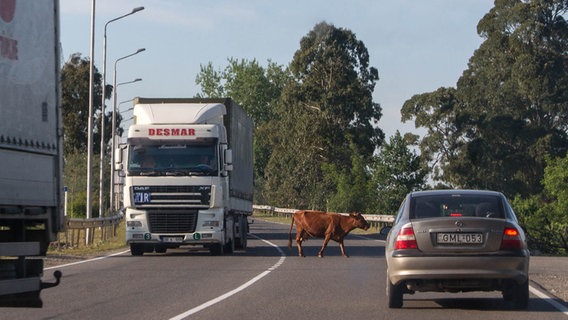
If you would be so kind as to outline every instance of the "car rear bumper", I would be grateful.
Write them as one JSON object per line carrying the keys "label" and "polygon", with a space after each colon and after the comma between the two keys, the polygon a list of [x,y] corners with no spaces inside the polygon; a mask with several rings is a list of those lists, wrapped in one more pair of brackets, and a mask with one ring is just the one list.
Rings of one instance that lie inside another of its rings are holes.
{"label": "car rear bumper", "polygon": [[513,280],[519,284],[527,281],[528,277],[529,260],[528,257],[511,256],[495,256],[443,257],[439,256],[433,257],[423,257],[392,257],[387,259],[389,280],[394,284],[409,280],[454,280],[458,279],[499,280]]}

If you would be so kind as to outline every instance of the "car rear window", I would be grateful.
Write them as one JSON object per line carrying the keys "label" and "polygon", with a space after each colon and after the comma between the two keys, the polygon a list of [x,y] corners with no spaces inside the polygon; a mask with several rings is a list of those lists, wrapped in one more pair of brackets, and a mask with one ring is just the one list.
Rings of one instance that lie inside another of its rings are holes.
{"label": "car rear window", "polygon": [[418,219],[438,217],[475,217],[498,218],[503,219],[505,216],[503,206],[499,197],[494,196],[474,195],[435,195],[416,197],[411,201],[410,215],[410,219]]}

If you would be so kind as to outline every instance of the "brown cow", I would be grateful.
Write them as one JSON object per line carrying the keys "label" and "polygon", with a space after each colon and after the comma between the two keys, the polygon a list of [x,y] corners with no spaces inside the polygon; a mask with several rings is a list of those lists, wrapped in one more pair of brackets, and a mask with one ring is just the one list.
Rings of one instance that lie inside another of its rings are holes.
{"label": "brown cow", "polygon": [[343,240],[346,235],[352,230],[356,228],[360,228],[366,230],[369,228],[369,224],[360,213],[352,213],[348,216],[343,215],[336,213],[328,213],[320,211],[302,210],[294,213],[289,233],[289,248],[292,248],[292,243],[291,232],[295,221],[296,225],[296,240],[298,248],[298,253],[300,257],[304,257],[301,243],[311,237],[324,237],[323,245],[317,256],[322,258],[324,250],[330,239],[339,243],[343,257],[349,257],[345,252]]}

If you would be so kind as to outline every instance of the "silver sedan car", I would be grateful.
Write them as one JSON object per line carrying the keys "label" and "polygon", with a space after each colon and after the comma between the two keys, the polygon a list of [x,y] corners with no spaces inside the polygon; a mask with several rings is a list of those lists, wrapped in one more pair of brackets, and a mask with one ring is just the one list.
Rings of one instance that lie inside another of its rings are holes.
{"label": "silver sedan car", "polygon": [[505,196],[500,192],[475,190],[433,190],[409,193],[402,203],[394,223],[388,234],[385,253],[387,265],[387,285],[388,307],[393,308],[402,308],[404,295],[430,291],[439,292],[501,291],[504,299],[511,302],[515,309],[524,309],[528,307],[529,297],[529,251],[527,247],[525,234],[519,225],[515,214]]}

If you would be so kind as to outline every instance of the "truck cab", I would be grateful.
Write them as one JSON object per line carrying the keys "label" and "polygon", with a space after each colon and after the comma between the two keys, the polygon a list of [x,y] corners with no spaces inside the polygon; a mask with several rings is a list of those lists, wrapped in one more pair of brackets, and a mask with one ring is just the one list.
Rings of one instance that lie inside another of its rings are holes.
{"label": "truck cab", "polygon": [[[177,248],[184,245],[203,246],[215,255],[232,252],[236,248],[246,248],[247,216],[252,213],[252,182],[248,200],[231,194],[231,173],[235,169],[227,132],[227,105],[213,101],[177,100],[163,100],[136,98],[134,109],[135,123],[129,128],[127,140],[118,164],[124,175],[123,199],[126,221],[126,241],[130,245],[132,256],[151,252],[164,253],[169,248]],[[252,176],[252,158],[249,165],[242,162],[236,169],[249,171]],[[252,136],[243,142],[252,146]]]}

